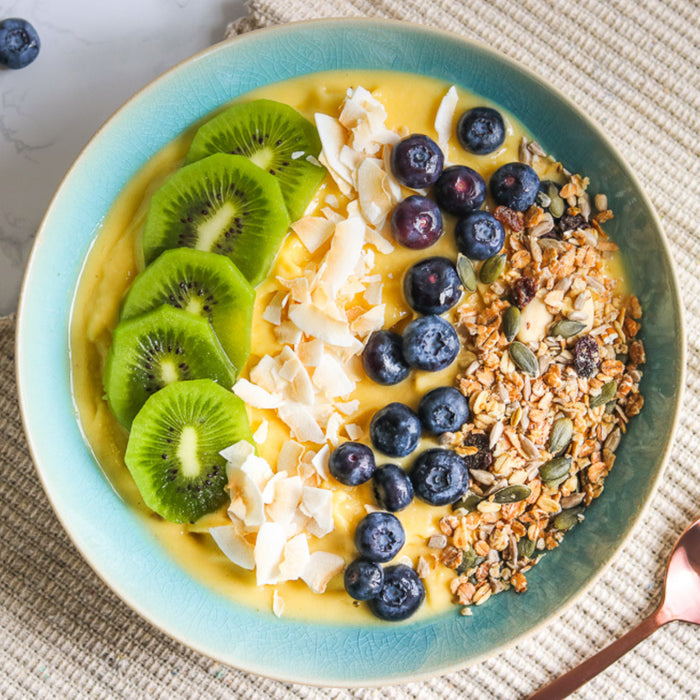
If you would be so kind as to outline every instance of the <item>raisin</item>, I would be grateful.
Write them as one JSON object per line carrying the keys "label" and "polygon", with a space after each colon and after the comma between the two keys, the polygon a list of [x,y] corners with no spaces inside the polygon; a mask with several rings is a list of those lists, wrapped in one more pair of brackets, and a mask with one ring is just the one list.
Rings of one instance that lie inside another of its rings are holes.
{"label": "raisin", "polygon": [[511,298],[514,305],[521,310],[534,298],[537,288],[537,283],[532,277],[522,276],[514,282],[511,291]]}
{"label": "raisin", "polygon": [[599,350],[597,342],[592,336],[588,335],[580,338],[576,343],[574,347],[574,367],[579,376],[584,377],[590,377],[596,372],[599,361]]}
{"label": "raisin", "polygon": [[479,469],[486,470],[494,463],[493,455],[489,447],[489,437],[483,433],[473,432],[464,437],[463,446],[470,446],[475,447],[479,450],[476,454],[462,457],[467,465],[468,469]]}
{"label": "raisin", "polygon": [[587,220],[580,214],[570,215],[572,214],[564,214],[561,218],[559,224],[561,231],[570,231],[584,228],[587,224]]}
{"label": "raisin", "polygon": [[506,206],[498,205],[492,215],[503,225],[508,227],[512,231],[516,233],[522,232],[524,227],[522,215]]}

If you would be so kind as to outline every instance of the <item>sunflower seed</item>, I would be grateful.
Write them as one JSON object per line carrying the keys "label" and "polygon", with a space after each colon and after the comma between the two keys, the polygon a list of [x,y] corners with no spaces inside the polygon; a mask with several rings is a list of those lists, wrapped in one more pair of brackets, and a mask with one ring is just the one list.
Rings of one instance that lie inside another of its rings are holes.
{"label": "sunflower seed", "polygon": [[484,284],[490,284],[496,281],[505,268],[507,254],[498,254],[489,258],[485,261],[480,269],[479,276],[480,281]]}
{"label": "sunflower seed", "polygon": [[520,327],[521,317],[521,311],[515,306],[511,306],[503,313],[502,323],[503,331],[507,341],[510,342],[514,339],[518,332]]}
{"label": "sunflower seed", "polygon": [[511,359],[523,372],[537,378],[539,371],[539,365],[536,355],[525,345],[518,341],[512,341],[508,349]]}
{"label": "sunflower seed", "polygon": [[529,459],[538,459],[540,456],[539,451],[535,444],[528,438],[524,435],[520,435],[519,440],[524,452]]}
{"label": "sunflower seed", "polygon": [[496,492],[493,496],[493,500],[497,503],[505,504],[518,502],[526,499],[531,495],[531,490],[528,486],[522,485],[510,485]]}
{"label": "sunflower seed", "polygon": [[477,278],[472,263],[466,256],[459,252],[457,259],[456,268],[460,279],[466,290],[471,293],[475,292],[477,288]]}
{"label": "sunflower seed", "polygon": [[493,426],[490,432],[489,439],[489,449],[493,450],[503,434],[504,426],[502,422],[496,422]]}
{"label": "sunflower seed", "polygon": [[590,398],[589,405],[592,409],[608,403],[614,399],[617,392],[617,382],[611,381],[603,385],[599,394]]}
{"label": "sunflower seed", "polygon": [[555,482],[568,476],[572,462],[572,458],[568,456],[555,457],[541,465],[539,468],[539,474],[541,479],[546,482]]}
{"label": "sunflower seed", "polygon": [[565,510],[576,507],[583,501],[585,494],[582,492],[577,492],[565,497],[561,498],[560,504],[563,510]]}
{"label": "sunflower seed", "polygon": [[490,472],[485,470],[477,469],[470,469],[469,473],[474,479],[482,484],[489,486],[495,484],[495,476]]}
{"label": "sunflower seed", "polygon": [[573,422],[567,417],[556,419],[552,427],[548,447],[549,452],[556,457],[566,450],[571,441],[573,434]]}
{"label": "sunflower seed", "polygon": [[555,336],[559,336],[565,338],[570,338],[582,332],[586,328],[585,324],[577,320],[572,320],[562,319],[553,325],[550,330],[550,335]]}
{"label": "sunflower seed", "polygon": [[604,449],[613,452],[616,450],[620,443],[621,437],[621,432],[619,428],[616,428],[608,435],[604,443]]}

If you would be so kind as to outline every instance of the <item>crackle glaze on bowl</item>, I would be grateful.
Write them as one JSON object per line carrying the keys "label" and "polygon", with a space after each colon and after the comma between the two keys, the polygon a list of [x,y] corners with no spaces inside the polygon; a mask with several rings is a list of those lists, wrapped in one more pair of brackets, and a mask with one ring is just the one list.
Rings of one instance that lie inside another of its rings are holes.
{"label": "crackle glaze on bowl", "polygon": [[[424,677],[460,667],[500,649],[536,628],[568,604],[595,579],[623,543],[648,502],[667,455],[679,405],[684,363],[682,320],[674,272],[658,220],[634,176],[595,126],[544,82],[488,48],[445,33],[396,22],[369,20],[331,20],[268,28],[216,46],[179,65],[136,95],[100,130],[65,177],[40,228],[25,278],[19,313],[17,350],[20,397],[27,434],[40,477],[58,516],[78,548],[103,579],[135,610],[179,641],[232,666],[284,680],[329,685],[375,685]],[[647,404],[624,438],[603,496],[593,503],[585,523],[577,528],[529,574],[530,589],[525,595],[501,594],[466,618],[454,610],[424,621],[365,626],[309,624],[259,613],[216,595],[176,565],[110,487],[81,436],[70,394],[68,331],[71,306],[82,263],[110,205],[126,182],[149,158],[192,123],[233,98],[259,86],[308,73],[335,69],[385,69],[426,74],[467,88],[509,109],[567,168],[590,176],[592,191],[606,192],[616,216],[606,229],[621,248],[630,285],[644,307],[643,335],[648,359],[641,389]]]}

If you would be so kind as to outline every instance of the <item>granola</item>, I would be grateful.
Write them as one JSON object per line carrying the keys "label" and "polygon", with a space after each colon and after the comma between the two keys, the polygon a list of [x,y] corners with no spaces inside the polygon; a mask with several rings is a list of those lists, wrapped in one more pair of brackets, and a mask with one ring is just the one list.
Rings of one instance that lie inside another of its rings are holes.
{"label": "granola", "polygon": [[[472,480],[470,490],[439,523],[444,539],[430,538],[431,548],[441,543],[440,562],[456,572],[450,588],[456,602],[462,606],[481,605],[493,594],[512,587],[518,594],[527,590],[526,573],[545,552],[558,546],[567,530],[584,518],[585,507],[601,494],[629,419],[641,411],[644,401],[638,389],[646,354],[639,334],[642,311],[637,297],[623,294],[620,278],[611,267],[616,247],[600,226],[613,217],[604,194],[594,196],[595,215],[591,210],[587,178],[572,174],[550,159],[548,165],[566,179],[558,193],[564,203],[558,222],[547,209],[553,203],[546,194],[523,214],[499,206],[496,214],[506,229],[506,269],[492,283],[469,296],[458,310],[458,327],[468,359],[456,383],[470,402],[471,418],[460,432],[449,435],[448,445],[469,462]],[[539,146],[524,142],[519,152],[530,163],[547,157]]]}

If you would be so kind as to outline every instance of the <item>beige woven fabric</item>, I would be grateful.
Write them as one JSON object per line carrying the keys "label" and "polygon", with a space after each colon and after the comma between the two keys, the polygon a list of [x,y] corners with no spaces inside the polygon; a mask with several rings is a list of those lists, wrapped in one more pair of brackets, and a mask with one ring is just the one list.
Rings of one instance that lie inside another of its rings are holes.
{"label": "beige woven fabric", "polygon": [[[700,448],[698,415],[700,407],[700,229],[700,46],[700,5],[690,0],[472,0],[467,4],[438,0],[327,0],[312,4],[302,0],[253,0],[250,20],[231,29],[234,33],[264,25],[320,16],[374,15],[414,20],[479,39],[520,61],[562,90],[603,126],[641,179],[660,214],[676,260],[686,312],[689,371],[682,419],[672,458],[649,514],[604,576],[577,606],[519,645],[466,670],[423,683],[377,690],[336,690],[289,686],[229,669],[172,641],[127,608],[97,577],[77,553],[54,516],[39,485],[25,445],[16,402],[13,359],[14,319],[0,321],[0,546],[0,697],[182,698],[327,698],[419,697],[424,698],[520,698],[625,632],[654,607],[666,557],[677,535],[700,511]],[[582,698],[700,698],[700,628],[675,623],[666,627],[576,694]]]}

